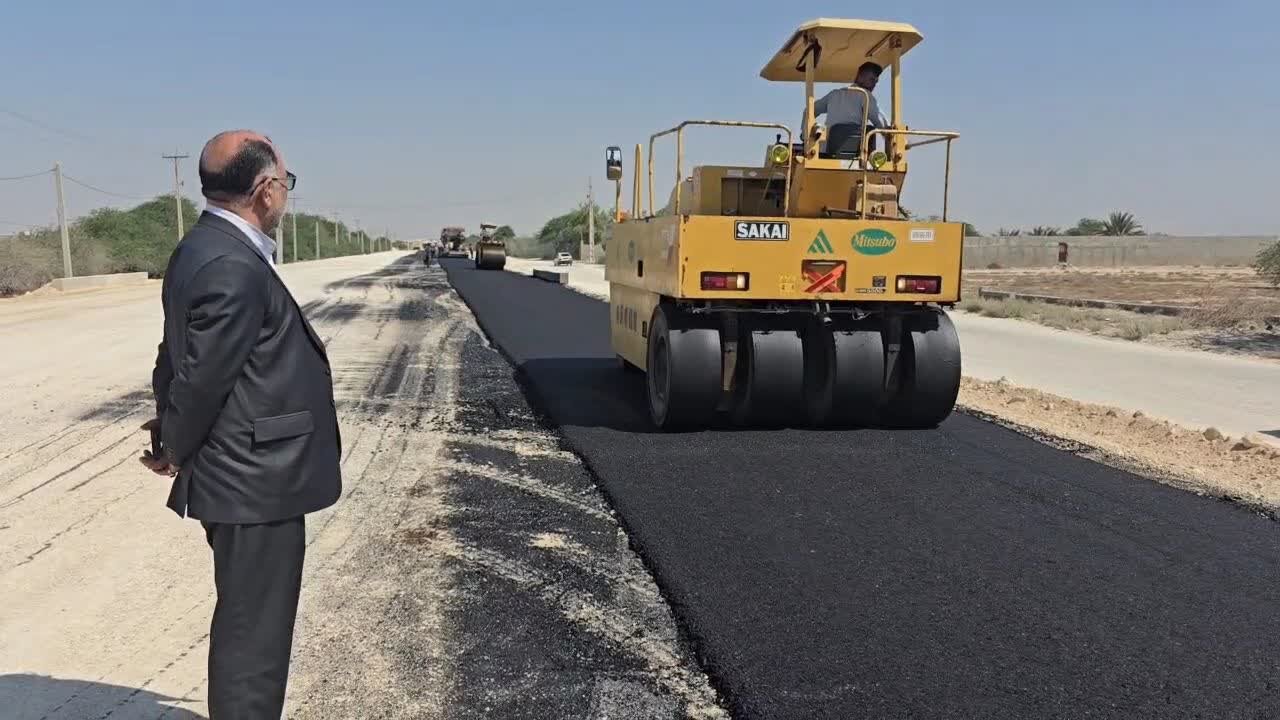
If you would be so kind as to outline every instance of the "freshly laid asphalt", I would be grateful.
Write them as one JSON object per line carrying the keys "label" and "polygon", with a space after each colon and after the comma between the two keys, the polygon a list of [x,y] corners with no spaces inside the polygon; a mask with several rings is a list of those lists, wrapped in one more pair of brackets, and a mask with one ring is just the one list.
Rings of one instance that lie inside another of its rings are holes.
{"label": "freshly laid asphalt", "polygon": [[591,469],[659,584],[709,675],[740,718],[1032,718],[1061,717],[1257,718],[1280,717],[1280,539],[1275,523],[1234,505],[1200,497],[1107,467],[960,413],[934,431],[709,431],[674,434],[652,432],[647,420],[642,377],[618,370],[608,342],[608,305],[558,286],[506,272],[478,271],[465,261],[445,261],[450,280],[491,339],[513,363],[535,405],[552,420]]}

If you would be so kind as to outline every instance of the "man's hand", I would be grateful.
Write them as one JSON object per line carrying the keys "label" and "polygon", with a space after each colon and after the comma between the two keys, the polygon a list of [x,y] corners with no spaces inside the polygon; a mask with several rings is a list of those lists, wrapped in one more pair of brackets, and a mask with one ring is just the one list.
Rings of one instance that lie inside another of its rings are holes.
{"label": "man's hand", "polygon": [[[148,448],[139,459],[142,464],[153,472],[159,475],[172,476],[176,475],[179,470],[177,466],[170,464],[166,459],[155,456]],[[142,425],[141,429],[150,433],[159,429],[159,418],[153,418]]]}

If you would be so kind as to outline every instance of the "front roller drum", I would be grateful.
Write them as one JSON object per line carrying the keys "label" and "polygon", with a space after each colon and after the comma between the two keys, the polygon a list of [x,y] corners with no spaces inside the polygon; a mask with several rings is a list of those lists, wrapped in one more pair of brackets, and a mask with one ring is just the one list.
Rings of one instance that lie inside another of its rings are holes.
{"label": "front roller drum", "polygon": [[736,425],[758,427],[779,427],[797,424],[803,420],[804,356],[801,336],[797,329],[782,326],[770,329],[744,328],[739,336],[737,365],[733,385],[731,419]]}
{"label": "front roller drum", "polygon": [[701,326],[674,308],[660,305],[654,310],[649,327],[646,380],[649,410],[653,423],[664,430],[679,429],[696,429],[708,425],[714,417],[721,391],[721,367],[722,361],[720,335],[718,329]]}
{"label": "front roller drum", "polygon": [[805,373],[804,395],[806,420],[810,426],[864,426],[876,423],[884,394],[885,355],[883,338],[878,324],[871,322],[824,322],[816,320],[806,329],[804,351]]}
{"label": "front roller drum", "polygon": [[505,249],[497,247],[483,247],[477,249],[475,259],[476,268],[481,269],[502,270],[505,265]]}
{"label": "front roller drum", "polygon": [[961,356],[958,335],[950,318],[940,310],[912,314],[904,317],[899,360],[897,390],[884,407],[882,417],[884,424],[896,427],[913,428],[935,428],[952,413],[957,399],[961,381]]}

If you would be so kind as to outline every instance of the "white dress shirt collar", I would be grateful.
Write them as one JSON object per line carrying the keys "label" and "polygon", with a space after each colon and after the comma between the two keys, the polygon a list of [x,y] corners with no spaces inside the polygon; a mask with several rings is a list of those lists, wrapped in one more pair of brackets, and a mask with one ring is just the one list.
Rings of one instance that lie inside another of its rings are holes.
{"label": "white dress shirt collar", "polygon": [[267,262],[274,267],[275,241],[268,235],[235,213],[212,204],[207,204],[205,211],[230,222],[247,237]]}

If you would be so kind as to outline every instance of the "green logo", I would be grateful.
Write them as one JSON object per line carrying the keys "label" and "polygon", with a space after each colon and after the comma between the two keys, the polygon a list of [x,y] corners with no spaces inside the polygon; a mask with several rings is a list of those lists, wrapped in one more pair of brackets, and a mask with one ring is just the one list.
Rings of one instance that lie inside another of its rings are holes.
{"label": "green logo", "polygon": [[817,235],[808,248],[808,253],[825,254],[833,254],[833,248],[824,231],[820,229]]}
{"label": "green logo", "polygon": [[872,228],[861,231],[854,235],[851,242],[854,250],[860,254],[869,255],[881,255],[890,253],[896,248],[897,240],[893,234],[884,230]]}

